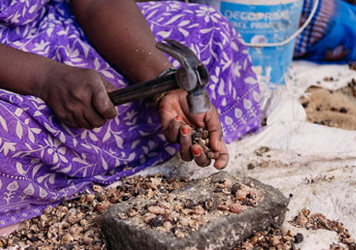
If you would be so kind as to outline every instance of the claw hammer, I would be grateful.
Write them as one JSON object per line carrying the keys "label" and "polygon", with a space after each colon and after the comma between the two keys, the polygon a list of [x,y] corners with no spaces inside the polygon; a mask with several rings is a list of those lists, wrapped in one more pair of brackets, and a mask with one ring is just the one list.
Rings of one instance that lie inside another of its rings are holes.
{"label": "claw hammer", "polygon": [[178,60],[181,66],[175,73],[145,82],[132,85],[109,93],[109,96],[114,105],[118,105],[153,96],[153,95],[180,88],[188,92],[187,98],[189,109],[191,114],[205,113],[210,109],[211,105],[210,99],[207,91],[205,88],[209,81],[209,74],[206,67],[199,60],[192,50],[178,42],[170,39],[165,39],[166,43],[158,42],[155,47]]}

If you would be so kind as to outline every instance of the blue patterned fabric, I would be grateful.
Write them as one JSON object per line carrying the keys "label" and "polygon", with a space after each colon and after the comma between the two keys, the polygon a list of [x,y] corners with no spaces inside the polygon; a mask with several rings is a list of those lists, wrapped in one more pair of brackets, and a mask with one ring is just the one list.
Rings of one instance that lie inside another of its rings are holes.
{"label": "blue patterned fabric", "polygon": [[[356,60],[356,6],[349,1],[335,0],[320,0],[317,11],[310,23],[297,39],[295,50],[295,58],[300,58],[321,63],[335,62],[344,63]],[[303,23],[310,14],[315,0],[306,0],[303,9],[304,9],[301,21]]]}

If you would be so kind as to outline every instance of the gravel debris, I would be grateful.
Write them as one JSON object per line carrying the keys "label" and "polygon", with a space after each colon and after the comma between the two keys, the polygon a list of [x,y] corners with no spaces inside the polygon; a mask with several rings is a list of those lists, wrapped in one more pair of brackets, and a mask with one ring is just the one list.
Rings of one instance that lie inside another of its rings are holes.
{"label": "gravel debris", "polygon": [[[261,196],[253,185],[246,185],[242,183],[232,182],[229,178],[222,181],[212,182],[208,185],[214,190],[212,195],[205,199],[199,201],[195,201],[183,196],[179,193],[164,193],[154,190],[155,194],[137,203],[121,216],[120,219],[128,220],[139,228],[145,227],[174,234],[178,238],[182,238],[186,236],[191,232],[196,230],[207,222],[212,221],[217,217],[227,215],[231,213],[240,214],[243,210],[249,207],[256,207]],[[137,211],[132,215],[132,210]],[[165,189],[170,189],[166,185]]]}
{"label": "gravel debris", "polygon": [[[347,229],[345,229],[342,223],[327,219],[324,214],[319,213],[311,214],[310,210],[306,209],[302,209],[289,223],[298,228],[303,228],[309,230],[313,230],[324,229],[334,231],[338,234],[340,243],[331,243],[329,250],[356,250],[356,245],[355,241],[350,234]],[[304,235],[300,233],[296,233],[290,230],[276,229],[270,228],[269,230],[257,233],[253,235],[248,239],[241,243],[241,246],[232,250],[299,250],[298,244],[304,241]]]}
{"label": "gravel debris", "polygon": [[65,201],[56,207],[48,206],[41,216],[22,222],[19,228],[7,237],[0,237],[0,247],[6,248],[13,246],[18,246],[28,250],[37,249],[70,249],[103,250],[108,249],[108,244],[102,234],[98,218],[112,204],[128,202],[133,198],[154,201],[155,205],[143,207],[136,207],[120,215],[120,219],[135,219],[144,226],[174,233],[177,238],[185,237],[189,231],[193,231],[211,219],[208,214],[216,214],[239,213],[248,206],[257,206],[260,196],[254,187],[243,184],[226,181],[214,183],[215,191],[214,195],[220,199],[209,199],[196,205],[192,200],[169,196],[172,191],[182,187],[189,183],[188,178],[176,179],[170,179],[160,174],[156,175],[144,177],[138,176],[122,179],[121,185],[105,189],[97,185],[92,186],[92,190],[87,190],[70,200]]}
{"label": "gravel debris", "polygon": [[[18,246],[28,250],[37,249],[44,249],[75,250],[79,249],[92,250],[104,250],[108,247],[101,230],[98,218],[112,204],[123,202],[127,202],[134,197],[140,197],[151,198],[161,192],[163,189],[169,192],[186,184],[189,179],[183,179],[179,180],[167,178],[159,174],[158,175],[145,177],[137,176],[122,179],[122,184],[114,188],[105,189],[97,185],[93,185],[91,190],[78,194],[70,200],[65,201],[55,207],[49,206],[45,209],[42,215],[22,222],[17,230],[13,232],[7,237],[0,237],[0,248],[8,248],[14,246]],[[136,216],[138,211],[131,210],[130,213],[123,215],[124,218]],[[151,222],[152,225],[160,225],[159,219]]]}
{"label": "gravel debris", "polygon": [[303,235],[299,233],[296,234],[290,230],[275,229],[271,228],[262,232],[258,232],[247,240],[242,243],[238,248],[232,250],[298,250],[297,244],[303,241]]}
{"label": "gravel debris", "polygon": [[356,250],[356,243],[354,239],[348,231],[343,225],[342,223],[332,220],[327,219],[326,216],[320,213],[311,214],[310,210],[306,209],[302,209],[298,214],[290,223],[296,227],[300,228],[304,228],[308,230],[313,230],[324,229],[336,232],[338,234],[340,242],[346,245],[346,248],[336,243],[330,244],[330,250],[345,250],[347,249],[352,250]]}

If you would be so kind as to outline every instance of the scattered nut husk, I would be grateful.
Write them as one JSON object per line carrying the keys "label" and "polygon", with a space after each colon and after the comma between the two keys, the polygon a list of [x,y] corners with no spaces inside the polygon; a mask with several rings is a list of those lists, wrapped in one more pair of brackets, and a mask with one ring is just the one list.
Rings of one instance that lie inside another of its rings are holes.
{"label": "scattered nut husk", "polygon": [[[348,249],[356,249],[356,243],[354,239],[343,225],[342,223],[332,220],[327,219],[326,216],[320,213],[311,214],[311,211],[307,209],[302,209],[294,219],[290,223],[295,226],[300,228],[304,228],[313,230],[324,229],[334,231],[338,234],[340,243],[347,245]],[[330,245],[330,249],[338,249],[338,247],[341,247],[340,249],[344,249],[344,248],[336,244],[331,246]],[[302,240],[301,236],[296,236],[296,241]]]}
{"label": "scattered nut husk", "polygon": [[[86,249],[90,250],[97,249],[107,250],[106,243],[101,231],[97,218],[103,212],[112,204],[124,202],[128,202],[134,197],[152,201],[152,205],[140,207],[133,207],[126,212],[119,215],[120,219],[131,219],[140,220],[148,229],[159,230],[171,233],[178,238],[185,237],[206,223],[214,216],[222,216],[226,213],[230,213],[229,206],[236,203],[238,208],[247,209],[250,205],[243,204],[236,198],[236,193],[241,190],[247,195],[245,199],[254,201],[258,205],[258,190],[252,191],[254,187],[232,183],[227,180],[212,184],[215,190],[210,198],[203,201],[197,201],[171,196],[171,192],[188,184],[189,178],[175,179],[170,179],[160,174],[145,177],[137,176],[122,179],[122,183],[118,186],[104,190],[101,186],[93,185],[92,191],[88,190],[77,195],[55,207],[49,206],[44,210],[41,216],[22,222],[19,228],[7,237],[0,237],[0,247],[23,246],[29,246],[29,249]],[[206,132],[202,131],[200,136],[204,139]]]}
{"label": "scattered nut husk", "polygon": [[[145,227],[152,230],[159,230],[174,234],[178,238],[186,237],[189,233],[198,229],[206,223],[214,219],[215,217],[227,215],[231,213],[236,214],[242,213],[245,208],[258,206],[258,200],[261,198],[257,190],[251,184],[243,184],[227,178],[215,181],[211,180],[209,182],[210,188],[214,191],[203,199],[197,200],[192,200],[190,196],[185,197],[178,193],[160,192],[158,188],[152,191],[153,184],[156,188],[161,184],[165,190],[172,190],[170,186],[176,186],[177,182],[167,184],[161,181],[159,185],[157,180],[149,185],[144,184],[145,188],[151,190],[154,195],[145,196],[145,202],[139,199],[140,202],[134,204],[121,212],[126,214],[126,216],[119,215],[120,219],[126,219],[139,227]],[[183,186],[186,182],[178,186]]]}

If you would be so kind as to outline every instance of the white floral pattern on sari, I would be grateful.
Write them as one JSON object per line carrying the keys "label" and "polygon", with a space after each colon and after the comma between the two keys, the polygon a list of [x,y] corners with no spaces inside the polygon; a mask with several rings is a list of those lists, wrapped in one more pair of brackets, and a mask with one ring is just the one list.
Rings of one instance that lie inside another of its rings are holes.
{"label": "white floral pattern on sari", "polygon": [[[42,100],[33,96],[25,96],[0,89],[0,228],[38,215],[49,204],[57,204],[64,198],[69,198],[93,184],[107,185],[121,178],[135,173],[145,168],[165,161],[177,152],[178,145],[168,143],[161,132],[157,113],[147,99],[116,107],[119,115],[102,127],[91,131],[70,128],[60,122]],[[207,6],[177,2],[148,2],[139,5],[158,41],[169,38],[179,41],[190,47],[207,66],[212,77],[207,87],[212,100],[219,112],[226,142],[232,142],[248,132],[256,130],[259,126],[260,112],[259,102],[260,96],[257,82],[246,47],[242,45],[241,38],[221,14]],[[126,87],[127,81],[117,72],[90,46],[70,11],[68,1],[26,0],[0,1],[0,42],[19,49],[47,57],[69,65],[95,69],[118,87]],[[174,65],[179,66],[178,62],[172,60]]]}

